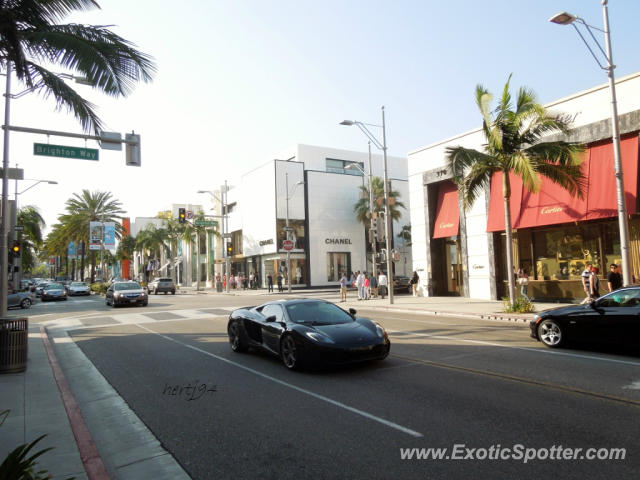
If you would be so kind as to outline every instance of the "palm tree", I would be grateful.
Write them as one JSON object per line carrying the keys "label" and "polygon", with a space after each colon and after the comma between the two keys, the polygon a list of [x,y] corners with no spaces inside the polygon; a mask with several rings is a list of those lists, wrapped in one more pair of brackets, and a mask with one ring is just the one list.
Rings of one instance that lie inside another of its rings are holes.
{"label": "palm tree", "polygon": [[[370,220],[370,201],[369,186],[363,185],[359,187],[361,191],[361,197],[354,206],[354,210],[358,220],[368,227]],[[378,177],[373,177],[372,182],[372,187],[374,195],[374,211],[377,213],[384,212],[384,182],[382,178]],[[394,190],[389,189],[389,208],[390,214],[393,220],[398,220],[401,216],[400,208],[406,208],[404,204],[397,199],[400,198],[399,192]]]}
{"label": "palm tree", "polygon": [[71,12],[100,8],[97,0],[20,0],[0,3],[0,64],[8,74],[13,68],[17,77],[27,88],[41,93],[44,97],[53,96],[59,109],[64,107],[74,115],[85,131],[93,130],[97,136],[103,125],[94,110],[94,105],[83,98],[58,75],[47,69],[50,65],[56,65],[76,73],[84,80],[110,96],[127,96],[137,81],[150,82],[156,69],[151,57],[137,50],[133,44],[117,35],[104,26],[96,26],[58,23]]}
{"label": "palm tree", "polygon": [[[63,224],[68,240],[72,239],[79,243],[89,244],[89,232],[90,222],[94,221],[107,222],[114,222],[116,229],[116,237],[121,239],[122,229],[121,225],[116,221],[120,220],[125,212],[121,207],[121,203],[113,199],[111,192],[94,192],[84,189],[81,194],[75,194],[66,203],[66,212],[57,219]],[[91,271],[91,283],[95,282],[96,250],[90,251]]]}
{"label": "palm tree", "polygon": [[21,263],[23,272],[30,272],[37,264],[36,260],[40,249],[43,243],[42,230],[46,225],[36,206],[25,206],[18,211],[17,218],[18,224],[23,226],[24,230],[21,235]]}
{"label": "palm tree", "polygon": [[509,291],[509,300],[513,305],[516,299],[513,259],[513,237],[510,204],[511,191],[509,174],[513,173],[521,178],[528,192],[539,192],[543,176],[566,189],[572,194],[582,199],[586,181],[581,169],[581,160],[578,154],[584,150],[582,146],[564,141],[543,142],[543,136],[555,133],[568,134],[571,118],[566,115],[549,113],[537,100],[535,94],[525,87],[520,88],[514,109],[509,91],[510,75],[498,105],[491,111],[493,96],[481,85],[476,86],[476,102],[483,117],[483,132],[487,142],[484,146],[484,152],[459,146],[447,148],[446,153],[449,168],[462,196],[465,210],[470,208],[480,194],[490,187],[491,178],[495,172],[502,172],[506,236],[506,254]]}
{"label": "palm tree", "polygon": [[163,253],[168,254],[170,251],[170,244],[167,230],[163,227],[159,227],[152,223],[146,226],[136,237],[136,250],[143,251],[143,264],[147,264],[144,258],[144,253],[147,252],[147,258],[153,257],[159,260],[161,259]]}

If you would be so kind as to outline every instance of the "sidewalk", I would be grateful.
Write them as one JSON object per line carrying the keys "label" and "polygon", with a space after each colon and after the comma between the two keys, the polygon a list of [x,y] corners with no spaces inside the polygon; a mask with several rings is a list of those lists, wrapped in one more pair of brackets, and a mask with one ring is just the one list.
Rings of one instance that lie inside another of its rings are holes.
{"label": "sidewalk", "polygon": [[[10,413],[0,430],[0,464],[9,452],[21,444],[30,442],[43,433],[49,435],[34,448],[33,453],[47,447],[56,447],[38,459],[38,469],[47,469],[55,479],[74,476],[78,479],[108,478],[85,473],[82,456],[87,440],[81,437],[79,448],[65,406],[49,360],[39,325],[34,322],[29,326],[28,355],[28,367],[26,372],[0,375],[0,412],[10,408]],[[254,290],[233,290],[229,293],[218,293],[213,290],[181,287],[179,294],[241,296],[262,295],[265,302],[272,298],[302,297],[323,298],[334,301],[343,308],[428,314],[443,317],[461,317],[483,320],[496,320],[522,324],[533,318],[534,314],[504,313],[503,303],[499,301],[470,299],[462,297],[414,297],[405,294],[394,296],[394,303],[390,304],[388,298],[358,301],[355,290],[349,289],[346,302],[339,302],[339,289],[295,290],[290,293],[268,293],[266,289]],[[48,335],[57,346],[56,350],[67,358],[73,368],[65,370],[69,383],[84,385],[88,393],[77,400],[83,408],[87,403],[109,401],[100,407],[118,410],[122,422],[133,424],[138,432],[145,428],[132,412],[129,416],[121,415],[126,405],[85,357],[69,350],[80,350],[60,331]],[[149,472],[149,461],[153,461],[152,469],[157,478],[186,478],[186,474],[161,447],[154,438],[144,438],[144,452],[135,452],[135,460],[131,455],[133,437],[129,441],[100,452],[105,464],[111,472],[116,471],[116,478],[138,479],[142,468]],[[116,421],[106,418],[99,420],[104,416],[98,413],[85,420],[93,437],[104,435],[109,429],[105,422]],[[533,302],[537,312],[566,304]]]}

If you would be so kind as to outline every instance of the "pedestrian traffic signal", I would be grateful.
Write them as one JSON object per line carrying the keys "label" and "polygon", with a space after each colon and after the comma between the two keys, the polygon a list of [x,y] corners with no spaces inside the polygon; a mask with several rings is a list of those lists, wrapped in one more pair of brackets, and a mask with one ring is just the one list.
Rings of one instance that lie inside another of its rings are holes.
{"label": "pedestrian traffic signal", "polygon": [[12,252],[14,256],[15,257],[19,257],[21,253],[21,246],[19,241],[16,241],[13,243]]}
{"label": "pedestrian traffic signal", "polygon": [[230,241],[228,244],[227,242],[226,248],[227,256],[229,257],[233,256],[233,245]]}
{"label": "pedestrian traffic signal", "polygon": [[184,208],[179,208],[178,211],[178,217],[179,223],[185,223],[186,221],[186,209]]}

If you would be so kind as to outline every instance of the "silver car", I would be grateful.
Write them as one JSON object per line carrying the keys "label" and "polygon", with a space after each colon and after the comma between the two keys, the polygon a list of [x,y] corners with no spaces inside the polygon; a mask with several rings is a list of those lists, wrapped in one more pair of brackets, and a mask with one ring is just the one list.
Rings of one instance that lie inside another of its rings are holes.
{"label": "silver car", "polygon": [[129,304],[147,306],[148,304],[148,295],[138,282],[132,281],[125,281],[121,282],[115,282],[108,287],[105,298],[106,304],[115,307],[119,305],[131,305]]}
{"label": "silver car", "polygon": [[34,302],[34,296],[32,292],[17,292],[15,293],[8,294],[7,299],[7,304],[9,308],[19,307],[23,309],[28,309]]}
{"label": "silver car", "polygon": [[91,295],[91,290],[90,286],[83,282],[72,282],[67,288],[69,296],[82,295]]}

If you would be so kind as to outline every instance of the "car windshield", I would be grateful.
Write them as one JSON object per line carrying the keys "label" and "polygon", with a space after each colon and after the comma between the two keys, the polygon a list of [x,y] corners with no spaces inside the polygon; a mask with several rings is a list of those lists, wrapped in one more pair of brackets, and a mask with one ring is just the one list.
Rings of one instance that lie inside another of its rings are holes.
{"label": "car windshield", "polygon": [[62,284],[60,283],[50,283],[52,284],[48,284],[45,288],[49,290],[52,289],[62,289],[64,288]]}
{"label": "car windshield", "polygon": [[158,280],[161,282],[172,282],[172,279],[170,278],[162,278]]}
{"label": "car windshield", "polygon": [[114,285],[114,289],[117,290],[130,290],[141,289],[141,287],[139,283],[135,282],[129,282],[125,283],[117,283]]}
{"label": "car windshield", "polygon": [[80,282],[73,282],[71,285],[71,286],[76,287],[85,287],[88,286],[84,283]]}
{"label": "car windshield", "polygon": [[353,322],[353,318],[343,310],[333,304],[324,302],[301,302],[286,305],[287,311],[291,320],[296,323],[310,323],[314,325],[331,325],[348,323]]}

